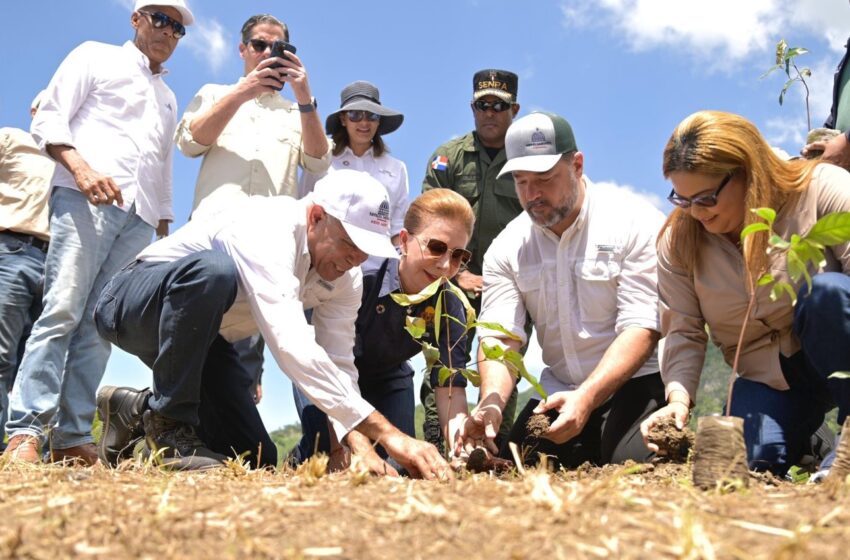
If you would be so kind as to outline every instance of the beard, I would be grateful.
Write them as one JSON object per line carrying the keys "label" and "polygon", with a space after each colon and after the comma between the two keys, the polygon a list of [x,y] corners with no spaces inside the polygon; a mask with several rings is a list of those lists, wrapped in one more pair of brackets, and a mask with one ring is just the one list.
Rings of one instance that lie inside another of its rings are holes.
{"label": "beard", "polygon": [[578,188],[572,188],[568,197],[563,204],[554,207],[547,202],[541,200],[528,203],[525,209],[533,222],[539,226],[549,228],[561,222],[573,212],[578,198]]}

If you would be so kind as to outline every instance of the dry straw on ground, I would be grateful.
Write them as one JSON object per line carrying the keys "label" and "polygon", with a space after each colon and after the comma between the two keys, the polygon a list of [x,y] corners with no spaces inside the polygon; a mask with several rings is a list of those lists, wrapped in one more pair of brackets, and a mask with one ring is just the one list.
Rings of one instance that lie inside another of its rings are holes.
{"label": "dry straw on ground", "polygon": [[485,475],[463,475],[447,483],[367,478],[360,473],[322,475],[320,468],[275,473],[251,471],[238,465],[216,472],[189,474],[164,473],[152,468],[114,470],[6,465],[0,468],[0,557],[57,559],[62,558],[320,558],[621,558],[843,558],[850,539],[850,488],[790,484],[764,477],[752,480],[750,488],[729,494],[698,491],[691,486],[689,466],[673,465],[592,468],[552,475],[539,469],[499,479]]}

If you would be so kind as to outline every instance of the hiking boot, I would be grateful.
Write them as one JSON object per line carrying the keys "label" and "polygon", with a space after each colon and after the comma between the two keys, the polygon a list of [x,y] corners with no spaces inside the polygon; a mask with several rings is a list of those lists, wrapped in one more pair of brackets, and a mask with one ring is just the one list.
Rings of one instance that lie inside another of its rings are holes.
{"label": "hiking boot", "polygon": [[[161,415],[151,409],[144,411],[143,418],[146,445],[149,453],[155,454],[155,461],[162,466],[175,470],[203,470],[222,467],[226,457],[207,448],[204,443],[196,434],[193,426]],[[146,452],[142,451],[143,457]]]}
{"label": "hiking boot", "polygon": [[144,437],[144,429],[142,423],[142,416],[151,395],[150,389],[138,390],[126,387],[103,386],[97,393],[97,408],[103,425],[101,438],[97,448],[99,458],[105,464],[116,466],[123,460],[130,458],[132,454],[133,446],[138,439]]}
{"label": "hiking boot", "polygon": [[7,447],[3,454],[4,457],[11,461],[24,462],[34,464],[41,463],[39,453],[41,446],[40,437],[25,434],[12,436],[9,440]]}
{"label": "hiking boot", "polygon": [[98,451],[96,447],[93,443],[89,443],[62,449],[51,449],[50,454],[50,461],[54,463],[64,463],[76,466],[93,466],[98,463]]}

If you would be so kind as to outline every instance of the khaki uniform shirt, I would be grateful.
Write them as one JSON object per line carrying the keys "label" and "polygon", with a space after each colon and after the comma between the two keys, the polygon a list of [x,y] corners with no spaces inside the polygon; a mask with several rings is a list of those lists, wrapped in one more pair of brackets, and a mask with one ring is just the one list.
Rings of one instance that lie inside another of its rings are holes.
{"label": "khaki uniform shirt", "polygon": [[[749,298],[743,258],[737,246],[723,236],[704,233],[700,237],[696,266],[691,274],[671,261],[670,234],[669,228],[658,244],[658,276],[662,331],[665,341],[661,365],[666,391],[685,390],[695,402],[709,335],[721,350],[728,364],[732,365]],[[740,375],[779,390],[789,389],[780,367],[779,354],[790,356],[800,350],[800,343],[792,332],[793,309],[787,296],[770,302],[770,285],[757,288],[757,296],[745,334],[738,367]],[[831,212],[850,211],[850,173],[838,167],[824,164],[815,169],[808,189],[789,200],[778,213],[773,229],[786,240],[794,233],[806,234],[819,218]],[[844,244],[826,249],[826,265],[819,271],[850,271],[850,247]],[[770,264],[770,271],[777,280],[789,282],[784,255],[775,255]]]}
{"label": "khaki uniform shirt", "polygon": [[464,196],[473,208],[476,218],[474,230],[468,246],[473,255],[469,265],[470,272],[481,276],[484,255],[495,237],[518,215],[523,212],[515,190],[513,179],[510,175],[497,179],[497,175],[507,161],[503,148],[492,161],[473,131],[461,137],[454,139],[438,147],[429,161],[422,189],[423,193],[432,188],[449,188]]}
{"label": "khaki uniform shirt", "polygon": [[14,128],[0,128],[0,230],[9,230],[34,236],[49,241],[48,203],[51,181],[54,171],[54,162],[42,153],[29,132]]}
{"label": "khaki uniform shirt", "polygon": [[241,106],[212,145],[206,146],[195,141],[189,128],[194,117],[207,111],[220,99],[232,90],[236,85],[207,84],[203,86],[190,103],[178,125],[175,141],[182,154],[191,157],[204,156],[196,184],[193,205],[193,213],[200,203],[215,192],[216,204],[232,205],[234,197],[287,195],[296,196],[298,184],[298,165],[311,173],[322,174],[329,168],[331,160],[331,145],[321,159],[304,154],[302,142],[301,117],[297,104],[276,93],[263,94]]}

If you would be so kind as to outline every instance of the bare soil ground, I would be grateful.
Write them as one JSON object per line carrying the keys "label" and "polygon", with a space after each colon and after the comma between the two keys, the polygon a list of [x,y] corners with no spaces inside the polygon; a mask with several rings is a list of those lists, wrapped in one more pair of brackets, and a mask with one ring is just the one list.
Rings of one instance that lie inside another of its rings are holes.
{"label": "bare soil ground", "polygon": [[850,485],[796,485],[765,476],[752,479],[749,488],[732,492],[695,490],[690,480],[690,465],[661,464],[586,468],[553,474],[540,469],[496,478],[486,474],[463,474],[450,481],[436,482],[372,478],[351,472],[321,476],[321,468],[276,472],[248,471],[238,465],[209,473],[166,473],[151,467],[119,469],[0,465],[0,557],[48,559],[71,558],[354,558],[707,558],[846,558],[850,539]]}

